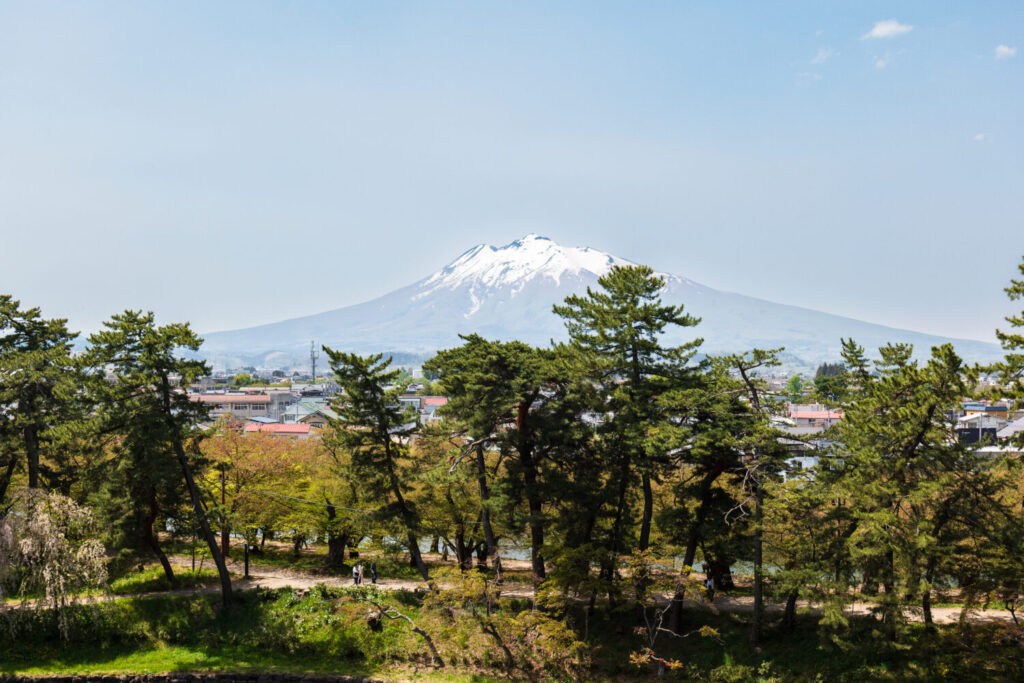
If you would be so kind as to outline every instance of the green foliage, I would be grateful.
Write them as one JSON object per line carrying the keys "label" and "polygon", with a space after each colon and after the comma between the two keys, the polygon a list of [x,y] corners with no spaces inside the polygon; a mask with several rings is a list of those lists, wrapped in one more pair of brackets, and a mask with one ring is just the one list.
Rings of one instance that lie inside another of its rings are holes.
{"label": "green foliage", "polygon": [[848,380],[845,366],[841,363],[823,363],[817,368],[814,379],[814,398],[819,402],[827,404],[834,404],[845,399]]}
{"label": "green foliage", "polygon": [[418,425],[418,417],[409,409],[402,406],[398,400],[404,389],[404,384],[396,383],[402,371],[390,368],[391,359],[383,360],[381,354],[365,357],[323,347],[329,358],[331,368],[343,391],[344,399],[333,406],[340,417],[331,421],[331,429],[324,439],[348,455],[350,465],[362,488],[380,506],[376,513],[377,520],[398,523],[408,539],[408,548],[424,580],[429,581],[428,570],[420,555],[419,536],[420,519],[414,506],[408,499],[407,486],[418,477],[407,457],[408,444]]}
{"label": "green foliage", "polygon": [[0,407],[0,502],[2,506],[19,465],[25,469],[29,488],[43,487],[67,491],[73,477],[72,460],[78,435],[78,422],[84,412],[80,389],[84,383],[83,364],[71,357],[71,347],[78,334],[68,331],[65,319],[42,319],[39,308],[21,309],[20,302],[7,295],[0,295]]}
{"label": "green foliage", "polygon": [[[667,474],[673,465],[658,431],[671,428],[677,418],[658,397],[670,392],[681,392],[696,384],[698,368],[688,365],[702,341],[698,338],[673,348],[661,344],[665,332],[698,325],[699,319],[685,313],[682,306],[663,305],[660,296],[665,283],[648,266],[615,267],[598,281],[601,290],[588,289],[586,297],[573,295],[553,309],[565,322],[570,341],[560,352],[567,375],[578,377],[577,385],[569,389],[565,399],[575,414],[601,415],[593,424],[593,451],[603,478],[598,493],[600,503],[589,497],[583,500],[593,521],[583,523],[592,530],[579,540],[600,549],[601,573],[609,582],[615,572],[616,557],[650,547],[654,508],[653,482]],[[646,578],[637,576],[637,593],[644,593]],[[601,507],[599,519],[594,519],[594,503]],[[642,500],[634,503],[637,488]],[[587,486],[597,483],[588,477]]]}
{"label": "green foliage", "polygon": [[101,433],[120,436],[114,447],[116,457],[105,464],[98,505],[107,509],[110,520],[126,519],[130,525],[124,532],[144,542],[162,562],[171,581],[172,571],[159,545],[153,526],[162,508],[165,514],[183,504],[181,481],[174,472],[179,471],[191,503],[193,519],[197,524],[220,573],[223,599],[226,606],[231,602],[230,579],[206,517],[206,510],[194,477],[189,455],[195,456],[196,442],[203,434],[197,427],[209,416],[206,405],[192,400],[177,386],[188,386],[210,371],[205,362],[182,357],[181,351],[197,351],[202,341],[187,325],[179,323],[157,326],[153,314],[128,310],[104,323],[104,329],[90,336],[89,360],[92,365],[114,372],[114,382],[97,381],[93,383],[96,406],[94,422]]}
{"label": "green foliage", "polygon": [[167,578],[162,568],[157,565],[137,572],[133,572],[119,577],[111,581],[109,585],[110,592],[119,595],[149,593],[177,589],[184,589],[196,587],[215,586],[219,580],[216,570],[207,568],[195,571],[184,571],[176,574],[176,580],[173,585]]}
{"label": "green foliage", "polygon": [[260,378],[255,377],[248,373],[242,373],[235,375],[232,379],[232,385],[235,387],[242,387],[255,385],[261,382]]}
{"label": "green foliage", "polygon": [[786,387],[786,393],[788,398],[791,403],[799,403],[803,397],[803,389],[804,385],[802,377],[799,375],[794,375],[789,378]]}

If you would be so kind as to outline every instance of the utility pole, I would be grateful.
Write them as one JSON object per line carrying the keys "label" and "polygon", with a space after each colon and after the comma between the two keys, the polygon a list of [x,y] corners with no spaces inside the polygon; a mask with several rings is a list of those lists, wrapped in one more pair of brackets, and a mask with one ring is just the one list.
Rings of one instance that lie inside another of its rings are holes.
{"label": "utility pole", "polygon": [[316,380],[316,362],[319,356],[319,352],[317,351],[315,346],[315,342],[311,340],[310,353],[312,379],[312,383],[315,384]]}

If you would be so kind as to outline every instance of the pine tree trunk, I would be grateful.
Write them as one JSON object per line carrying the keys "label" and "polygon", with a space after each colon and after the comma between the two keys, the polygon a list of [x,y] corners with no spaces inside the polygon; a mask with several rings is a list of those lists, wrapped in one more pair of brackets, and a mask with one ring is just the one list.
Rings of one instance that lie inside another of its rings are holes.
{"label": "pine tree trunk", "polygon": [[[696,558],[696,553],[699,544],[702,539],[701,530],[709,508],[711,504],[711,492],[713,483],[721,473],[721,469],[715,468],[707,472],[701,481],[700,494],[700,501],[695,517],[695,521],[689,532],[683,560],[684,567],[692,567]],[[680,587],[673,596],[669,619],[670,629],[679,634],[682,629],[682,613],[684,602],[685,589]],[[707,563],[707,558],[705,558],[705,566]]]}
{"label": "pine tree trunk", "polygon": [[542,516],[542,502],[537,486],[537,468],[533,459],[532,446],[526,434],[528,410],[531,402],[520,401],[517,410],[518,451],[523,473],[526,494],[530,515],[531,543],[531,562],[533,574],[533,580],[536,586],[546,578],[545,564],[542,552],[544,541],[544,524]]}
{"label": "pine tree trunk", "polygon": [[931,588],[925,590],[922,596],[922,605],[924,622],[926,630],[931,633],[935,632],[933,617],[931,606]]}
{"label": "pine tree trunk", "polygon": [[233,605],[233,595],[230,575],[227,570],[225,561],[209,524],[199,490],[196,484],[185,452],[182,434],[178,433],[178,426],[174,423],[170,400],[171,392],[169,378],[164,374],[160,387],[166,425],[172,436],[173,448],[182,471],[201,533],[210,550],[213,559],[217,568],[221,584],[223,608],[230,609]]}
{"label": "pine tree trunk", "polygon": [[790,633],[794,633],[796,626],[796,609],[799,592],[794,589],[788,594],[783,619],[783,628]]}
{"label": "pine tree trunk", "polygon": [[[13,473],[18,459],[15,453],[11,451],[10,457],[3,475],[0,479],[0,505],[5,500],[6,492],[13,477]],[[0,520],[6,515],[6,508],[0,508]]]}
{"label": "pine tree trunk", "polygon": [[650,540],[651,524],[653,516],[653,496],[652,485],[650,477],[646,472],[642,476],[643,502],[643,508],[640,534],[638,542],[638,549],[642,551],[649,547]]}
{"label": "pine tree trunk", "polygon": [[223,608],[230,609],[233,605],[233,596],[230,576],[226,567],[225,561],[206,517],[206,511],[201,499],[199,490],[196,485],[182,444],[176,440],[174,446],[190,495],[194,511],[197,517],[202,535],[208,546],[218,571],[221,584]]}
{"label": "pine tree trunk", "polygon": [[750,643],[752,647],[758,647],[760,642],[762,621],[763,603],[762,589],[763,585],[763,550],[762,523],[763,519],[761,483],[759,477],[755,483],[754,543],[754,573],[753,596],[753,611],[750,635]]}
{"label": "pine tree trunk", "polygon": [[176,577],[166,555],[159,544],[158,539],[153,529],[158,513],[158,508],[155,493],[151,492],[149,500],[149,511],[144,523],[144,529],[145,539],[147,544],[157,557],[165,573],[166,578],[171,586],[176,586]]}
{"label": "pine tree trunk", "polygon": [[883,584],[885,593],[883,611],[883,620],[886,627],[886,633],[889,641],[895,643],[897,639],[896,623],[899,597],[895,592],[894,561],[894,552],[890,550],[886,553],[883,579]]}
{"label": "pine tree trunk", "polygon": [[28,488],[35,489],[39,487],[39,452],[38,431],[36,425],[27,425],[23,431],[23,435],[27,461],[28,477]]}
{"label": "pine tree trunk", "polygon": [[936,559],[933,557],[928,560],[925,578],[927,585],[926,589],[922,595],[922,605],[924,622],[926,630],[930,633],[934,633],[936,629],[934,625],[931,605],[932,587],[936,564]]}
{"label": "pine tree trunk", "polygon": [[402,493],[400,483],[394,469],[391,441],[385,441],[385,467],[392,493],[397,501],[399,510],[407,530],[411,563],[416,567],[424,581],[428,583],[433,592],[436,588],[430,579],[428,570],[423,560],[417,535],[415,530],[417,526],[416,520]]}
{"label": "pine tree trunk", "polygon": [[225,558],[229,557],[230,545],[230,529],[227,521],[226,508],[226,475],[223,468],[220,473],[221,495],[221,514],[222,518],[221,539],[221,550]]}
{"label": "pine tree trunk", "polygon": [[609,547],[611,559],[603,578],[607,582],[609,603],[613,609],[617,598],[613,593],[614,589],[612,579],[614,575],[614,565],[620,552],[621,528],[626,505],[626,496],[628,488],[628,477],[630,469],[630,460],[628,455],[623,457],[619,475],[619,486],[616,510],[612,525]]}
{"label": "pine tree trunk", "polygon": [[[637,547],[638,551],[645,551],[649,547],[651,524],[653,513],[653,495],[650,477],[645,471],[642,475],[643,505],[640,534]],[[646,570],[638,572],[634,582],[637,602],[637,625],[645,624],[644,604],[650,580]]]}
{"label": "pine tree trunk", "polygon": [[478,482],[481,499],[481,521],[485,535],[487,556],[494,558],[497,580],[502,581],[502,569],[500,556],[491,524],[488,504],[489,498],[489,493],[487,485],[486,471],[483,444],[477,444],[477,460]]}
{"label": "pine tree trunk", "polygon": [[705,572],[707,576],[713,579],[716,589],[725,591],[732,590],[736,587],[732,577],[729,557],[718,554],[717,550],[713,548],[711,552],[705,547],[703,551],[705,559]]}
{"label": "pine tree trunk", "polygon": [[[345,551],[348,541],[348,534],[338,534],[331,528],[328,532],[328,546],[327,563],[329,567],[344,567]],[[336,518],[336,507],[329,502],[326,509],[330,528],[333,527],[332,523]]]}

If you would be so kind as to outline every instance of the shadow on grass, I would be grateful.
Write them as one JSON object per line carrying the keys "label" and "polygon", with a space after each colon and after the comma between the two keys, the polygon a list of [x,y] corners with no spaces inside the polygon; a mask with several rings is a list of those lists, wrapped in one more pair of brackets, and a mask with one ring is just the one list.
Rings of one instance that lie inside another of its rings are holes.
{"label": "shadow on grass", "polygon": [[145,645],[111,645],[101,647],[77,644],[56,647],[26,644],[14,650],[0,653],[0,672],[23,674],[92,674],[191,672],[243,672],[346,675],[364,677],[373,675],[374,671],[357,662],[314,656],[270,652],[247,646]]}

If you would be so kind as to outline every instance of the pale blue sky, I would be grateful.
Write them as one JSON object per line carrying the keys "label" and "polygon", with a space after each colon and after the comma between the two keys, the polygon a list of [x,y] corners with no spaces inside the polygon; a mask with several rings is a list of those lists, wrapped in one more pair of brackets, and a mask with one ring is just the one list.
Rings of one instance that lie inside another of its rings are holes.
{"label": "pale blue sky", "polygon": [[1024,51],[1024,4],[998,2],[579,3],[93,2],[45,3],[0,1],[0,289],[88,331],[125,306],[155,310],[162,320],[190,320],[202,332],[258,324],[356,303],[420,279],[479,241],[503,244],[532,231],[569,245],[588,245],[723,289],[927,332],[985,339],[1013,308],[1001,293],[1024,252]]}

